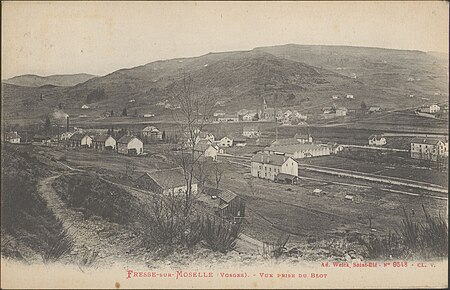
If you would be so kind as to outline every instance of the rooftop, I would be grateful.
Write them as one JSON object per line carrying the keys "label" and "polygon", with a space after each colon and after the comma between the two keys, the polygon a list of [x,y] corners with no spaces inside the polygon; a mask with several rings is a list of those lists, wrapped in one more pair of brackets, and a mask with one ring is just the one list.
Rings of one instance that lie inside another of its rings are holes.
{"label": "rooftop", "polygon": [[229,190],[223,190],[218,194],[218,198],[219,198],[224,201],[224,202],[229,203],[235,198],[237,197],[237,195]]}
{"label": "rooftop", "polygon": [[104,135],[104,134],[102,135],[98,135],[94,136],[93,141],[96,142],[105,142],[109,137],[113,138],[109,135]]}
{"label": "rooftop", "polygon": [[256,162],[266,164],[271,164],[275,165],[280,166],[284,163],[287,158],[285,156],[277,155],[272,155],[265,153],[259,152],[253,156],[251,160],[252,162]]}
{"label": "rooftop", "polygon": [[439,142],[446,142],[446,141],[441,139],[435,138],[415,138],[413,139],[412,139],[411,143],[422,144],[432,145],[436,145]]}
{"label": "rooftop", "polygon": [[83,133],[76,133],[72,135],[69,139],[69,140],[74,141],[78,141],[82,140],[85,136],[89,136],[87,134]]}
{"label": "rooftop", "polygon": [[301,151],[307,151],[312,150],[321,149],[324,147],[323,146],[312,144],[299,144],[301,143],[293,145],[277,146],[272,146],[264,148],[265,151],[272,151],[276,152],[293,154],[293,153]]}
{"label": "rooftop", "polygon": [[122,143],[127,144],[132,140],[135,138],[139,140],[141,140],[135,136],[131,136],[125,135],[121,137],[117,142],[118,143]]}
{"label": "rooftop", "polygon": [[140,178],[150,178],[158,184],[161,188],[166,189],[170,189],[185,186],[186,182],[185,177],[181,168],[173,168],[173,169],[154,171],[143,174]]}

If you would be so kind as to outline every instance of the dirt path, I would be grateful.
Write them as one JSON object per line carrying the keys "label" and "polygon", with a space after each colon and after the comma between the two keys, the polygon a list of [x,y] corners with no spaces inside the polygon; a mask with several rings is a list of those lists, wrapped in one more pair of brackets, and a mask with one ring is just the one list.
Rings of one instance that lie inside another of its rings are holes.
{"label": "dirt path", "polygon": [[[84,256],[89,253],[98,252],[96,262],[103,264],[112,264],[120,259],[122,261],[127,257],[133,244],[135,237],[126,227],[105,221],[100,218],[85,218],[82,212],[67,208],[67,207],[53,188],[52,183],[63,174],[59,174],[40,180],[38,184],[38,190],[47,203],[48,208],[52,210],[56,217],[60,219],[63,223],[64,228],[67,229],[74,242],[74,248],[67,260],[74,263],[80,264]],[[132,261],[134,257],[129,257]]]}

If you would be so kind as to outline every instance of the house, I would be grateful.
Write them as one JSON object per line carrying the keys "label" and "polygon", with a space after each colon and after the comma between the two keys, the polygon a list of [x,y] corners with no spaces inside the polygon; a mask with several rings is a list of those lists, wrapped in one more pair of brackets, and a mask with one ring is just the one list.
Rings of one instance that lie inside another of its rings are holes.
{"label": "house", "polygon": [[85,109],[89,109],[89,106],[87,105],[82,105],[82,107],[80,108]]}
{"label": "house", "polygon": [[218,153],[223,153],[223,150],[218,147],[217,145],[213,145],[209,143],[206,142],[208,141],[201,141],[195,145],[195,152],[200,155],[206,157],[208,157],[215,161],[217,161],[217,157]]}
{"label": "house", "polygon": [[284,112],[283,115],[286,119],[287,118],[291,117],[293,113],[291,112],[293,111],[288,110]]}
{"label": "house", "polygon": [[138,138],[134,136],[131,136],[125,135],[118,140],[117,141],[117,151],[122,154],[138,155],[143,153],[143,142]]}
{"label": "house", "polygon": [[225,111],[221,110],[218,110],[214,112],[213,115],[215,117],[221,117],[226,115]]}
{"label": "house", "polygon": [[386,144],[386,138],[381,135],[371,135],[369,138],[369,145],[378,146],[382,146]]}
{"label": "house", "polygon": [[347,94],[346,97],[348,99],[352,99],[355,97],[351,94]]}
{"label": "house", "polygon": [[346,116],[348,111],[347,108],[343,107],[338,107],[335,111],[335,115],[338,116]]}
{"label": "house", "polygon": [[440,107],[440,106],[436,104],[431,104],[433,105],[426,106],[422,106],[420,109],[421,112],[428,113],[433,113],[431,114],[439,112],[441,108]]}
{"label": "house", "polygon": [[339,95],[334,95],[333,94],[332,99],[339,99]]}
{"label": "house", "polygon": [[238,115],[234,114],[223,114],[225,115],[218,116],[217,119],[218,122],[238,122],[239,120],[239,119]]}
{"label": "house", "polygon": [[60,134],[60,140],[65,141],[69,140],[70,137],[74,134],[76,133],[74,132],[64,132]]}
{"label": "house", "polygon": [[333,154],[337,154],[339,152],[344,150],[344,146],[336,143],[328,143],[326,144],[330,149],[330,153]]}
{"label": "house", "polygon": [[298,162],[292,158],[285,156],[277,155],[273,155],[261,152],[259,152],[252,157],[251,162],[251,176],[260,178],[267,179],[274,181],[277,175],[281,173],[287,174],[289,175],[298,176]]}
{"label": "house", "polygon": [[310,134],[306,134],[296,133],[294,137],[299,143],[303,144],[308,143],[312,143],[313,141],[313,139],[311,135]]}
{"label": "house", "polygon": [[279,174],[275,176],[275,182],[291,184],[297,184],[299,181],[299,177],[294,175],[283,173],[277,173]]}
{"label": "house", "polygon": [[299,140],[298,142],[297,139],[293,138],[286,138],[282,139],[279,139],[274,141],[269,145],[272,146],[284,146],[288,145],[299,144]]}
{"label": "house", "polygon": [[305,121],[307,120],[307,115],[304,115],[299,112],[295,110],[294,110],[292,114],[292,117],[300,120]]}
{"label": "house", "polygon": [[255,112],[248,112],[248,113],[242,116],[242,120],[245,121],[253,121],[257,119],[257,113]]}
{"label": "house", "polygon": [[440,157],[448,158],[448,139],[428,138],[414,138],[411,142],[411,147],[410,151],[411,155],[411,158],[417,159],[421,159],[437,161]]}
{"label": "house", "polygon": [[16,144],[20,143],[21,138],[19,134],[15,131],[10,132],[6,133],[5,139],[7,142]]}
{"label": "house", "polygon": [[247,137],[248,138],[258,138],[261,136],[261,132],[259,128],[259,126],[244,126],[243,129],[243,136]]}
{"label": "house", "polygon": [[207,132],[199,132],[197,133],[196,134],[196,144],[202,141],[206,141],[210,144],[213,144],[215,140],[215,136],[211,133]]}
{"label": "house", "polygon": [[368,113],[380,112],[381,108],[377,106],[371,106],[368,111],[370,112]]}
{"label": "house", "polygon": [[249,113],[250,112],[246,109],[242,109],[238,111],[237,114],[239,116],[243,116]]}
{"label": "house", "polygon": [[233,139],[230,138],[226,136],[224,137],[219,140],[218,140],[216,144],[221,147],[232,147],[233,145]]}
{"label": "house", "polygon": [[219,203],[216,212],[217,215],[223,218],[245,217],[245,202],[238,195],[234,193],[229,190],[220,190],[217,196],[219,200]]}
{"label": "house", "polygon": [[243,147],[247,145],[247,139],[242,137],[237,137],[233,138],[233,145],[237,147]]}
{"label": "house", "polygon": [[304,144],[295,144],[297,145],[276,146],[272,146],[264,148],[264,152],[273,155],[279,155],[289,157],[296,159],[306,158],[319,156],[330,155],[330,149],[327,145]]}
{"label": "house", "polygon": [[37,134],[35,135],[34,135],[32,139],[34,141],[32,142],[37,142],[45,144],[46,143],[50,143],[51,141],[51,137],[49,136],[45,136]]}
{"label": "house", "polygon": [[156,115],[152,114],[144,114],[143,117],[146,118],[154,117]]}
{"label": "house", "polygon": [[162,132],[159,130],[154,126],[146,126],[142,131],[142,136],[147,137],[153,140],[162,140]]}
{"label": "house", "polygon": [[323,114],[329,114],[333,112],[334,112],[333,107],[327,106],[328,107],[324,107],[322,108]]}
{"label": "house", "polygon": [[[136,187],[156,193],[160,194],[169,195],[177,195],[186,193],[187,189],[187,183],[185,177],[181,168],[173,168],[175,169],[161,170],[151,172],[147,172],[142,175],[136,180],[135,185]],[[193,181],[191,187],[191,192],[194,194],[198,192],[197,183]]]}
{"label": "house", "polygon": [[88,134],[84,133],[75,133],[69,138],[68,143],[69,141],[68,146],[71,147],[83,147],[90,148],[92,144],[92,139]]}
{"label": "house", "polygon": [[94,136],[92,140],[92,144],[94,149],[102,151],[105,150],[115,150],[116,148],[116,141],[112,136],[108,135],[96,135],[98,136]]}

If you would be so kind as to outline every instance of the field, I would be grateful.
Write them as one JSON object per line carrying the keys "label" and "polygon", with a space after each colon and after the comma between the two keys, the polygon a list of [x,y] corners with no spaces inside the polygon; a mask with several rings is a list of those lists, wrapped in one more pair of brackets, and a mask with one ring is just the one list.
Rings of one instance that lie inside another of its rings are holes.
{"label": "field", "polygon": [[408,179],[440,185],[446,187],[448,183],[448,176],[447,172],[442,172],[422,167],[407,164],[401,165],[394,165],[374,162],[370,162],[367,160],[358,160],[336,156],[326,156],[326,157],[306,159],[302,159],[301,163],[340,169],[351,170],[359,172],[375,174],[380,176],[393,177]]}
{"label": "field", "polygon": [[[327,178],[314,174],[318,181],[302,180],[301,185],[285,185],[251,177],[247,168],[234,164],[220,187],[230,189],[243,196],[247,203],[249,218],[244,230],[261,241],[274,241],[283,232],[291,233],[291,241],[303,242],[309,238],[314,238],[319,240],[323,238],[332,238],[350,232],[358,232],[367,235],[373,227],[380,233],[385,234],[394,229],[402,221],[403,207],[408,211],[415,210],[417,218],[422,216],[421,207],[422,203],[433,215],[446,212],[446,201],[398,194],[383,191],[367,183],[361,182],[355,182],[351,179],[338,178],[339,182],[358,185],[354,186],[344,185],[327,182]],[[356,202],[347,201],[344,197],[348,194],[354,195]],[[312,194],[315,188],[319,188],[324,191],[319,195]],[[371,221],[371,227],[369,227],[369,217]]]}

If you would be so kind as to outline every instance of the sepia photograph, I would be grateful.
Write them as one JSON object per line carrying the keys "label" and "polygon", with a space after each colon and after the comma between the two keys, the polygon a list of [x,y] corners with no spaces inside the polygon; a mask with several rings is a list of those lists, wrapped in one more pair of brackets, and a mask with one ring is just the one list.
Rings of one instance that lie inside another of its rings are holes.
{"label": "sepia photograph", "polygon": [[256,2],[162,1],[1,1],[1,289],[135,289],[363,289],[448,288],[449,8],[448,1],[260,1]]}

